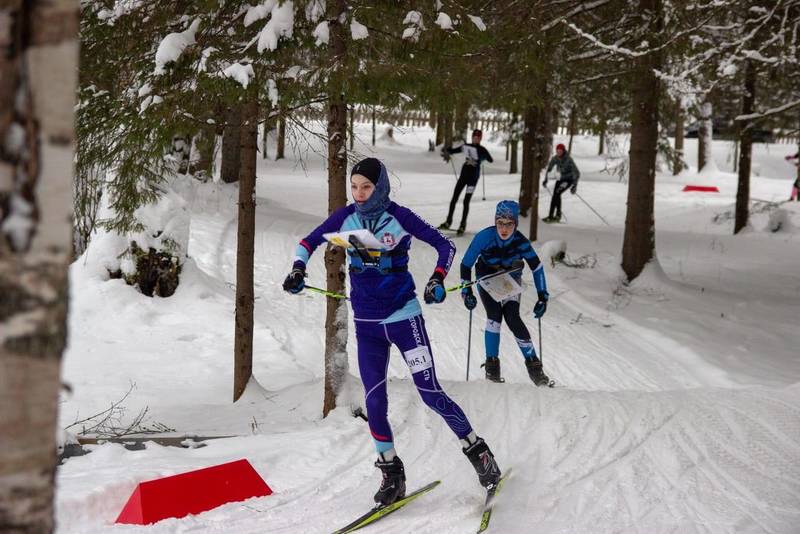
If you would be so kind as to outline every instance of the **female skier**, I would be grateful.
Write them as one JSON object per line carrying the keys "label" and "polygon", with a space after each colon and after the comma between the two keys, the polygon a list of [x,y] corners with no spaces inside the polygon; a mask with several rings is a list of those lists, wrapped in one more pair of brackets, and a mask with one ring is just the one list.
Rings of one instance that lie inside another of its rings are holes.
{"label": "female skier", "polygon": [[499,481],[501,473],[492,453],[483,439],[477,436],[460,407],[446,395],[436,377],[429,339],[411,275],[408,270],[410,241],[415,237],[433,246],[438,252],[437,265],[424,290],[424,299],[427,304],[442,302],[447,294],[443,283],[453,260],[455,251],[454,244],[413,212],[389,200],[390,186],[386,167],[376,158],[367,158],[355,165],[351,172],[351,186],[354,202],[334,212],[298,245],[293,268],[282,287],[293,295],[303,290],[307,263],[312,253],[323,242],[325,233],[360,229],[368,229],[386,246],[388,250],[370,250],[371,254],[359,254],[356,250],[348,249],[351,292],[350,297],[354,316],[359,368],[364,387],[369,426],[378,455],[375,465],[382,471],[382,482],[374,498],[377,504],[388,505],[405,496],[405,476],[403,464],[396,452],[391,429],[387,418],[388,404],[386,380],[391,343],[395,344],[403,355],[422,400],[442,417],[461,442],[465,454],[474,467],[483,486],[491,487]]}
{"label": "female skier", "polygon": [[[502,271],[512,271],[511,276],[520,283],[525,261],[533,272],[533,279],[539,299],[534,307],[534,317],[541,318],[545,312],[549,296],[547,291],[543,266],[528,239],[518,230],[519,204],[511,199],[498,202],[495,215],[495,225],[483,229],[475,236],[462,260],[460,268],[462,283],[468,283],[471,279],[472,268],[477,261],[476,272],[478,278]],[[520,294],[497,303],[478,283],[478,291],[487,315],[487,321],[485,330],[486,378],[496,382],[501,382],[499,351],[501,323],[504,317],[514,336],[524,358],[529,377],[538,386],[551,385],[550,380],[543,370],[541,361],[537,357],[529,332],[520,316]],[[476,308],[477,301],[471,286],[462,289],[462,298],[468,310]]]}

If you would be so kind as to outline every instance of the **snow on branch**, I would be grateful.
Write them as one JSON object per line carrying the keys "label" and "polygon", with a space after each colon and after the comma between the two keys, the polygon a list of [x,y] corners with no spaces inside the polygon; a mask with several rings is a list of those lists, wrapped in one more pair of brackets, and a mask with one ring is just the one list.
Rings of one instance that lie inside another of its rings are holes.
{"label": "snow on branch", "polygon": [[181,32],[168,34],[160,43],[155,54],[155,74],[158,75],[166,73],[164,67],[167,63],[175,61],[180,57],[186,47],[195,43],[195,36],[200,24],[200,18],[194,20],[187,30]]}
{"label": "snow on branch", "polygon": [[759,113],[755,113],[737,116],[734,120],[737,121],[751,121],[782,113],[797,106],[800,106],[800,100],[794,100],[796,101]]}
{"label": "snow on branch", "polygon": [[597,0],[587,4],[582,4],[572,10],[564,15],[561,16],[542,27],[542,32],[546,32],[567,19],[584,12],[589,11],[607,4],[611,0]]}

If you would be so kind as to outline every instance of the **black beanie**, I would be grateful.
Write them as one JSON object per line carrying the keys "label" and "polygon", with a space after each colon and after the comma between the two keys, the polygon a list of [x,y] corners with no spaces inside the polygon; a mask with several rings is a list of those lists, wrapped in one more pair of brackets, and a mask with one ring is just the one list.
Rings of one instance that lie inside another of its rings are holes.
{"label": "black beanie", "polygon": [[351,177],[356,174],[362,175],[368,179],[376,186],[378,182],[381,174],[381,162],[375,158],[366,158],[357,163],[351,170]]}
{"label": "black beanie", "polygon": [[472,133],[472,136],[477,136],[482,137],[482,131],[479,129],[474,129]]}

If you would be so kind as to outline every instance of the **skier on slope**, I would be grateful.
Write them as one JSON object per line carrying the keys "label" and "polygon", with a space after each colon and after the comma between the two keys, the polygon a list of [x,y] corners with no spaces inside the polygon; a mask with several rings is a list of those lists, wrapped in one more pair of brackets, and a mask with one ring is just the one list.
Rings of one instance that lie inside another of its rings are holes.
{"label": "skier on slope", "polygon": [[[794,200],[800,201],[800,173],[799,173],[793,184],[792,190],[789,201]],[[788,155],[785,159],[790,162],[794,160],[795,161],[794,165],[800,168],[800,151],[794,155]]]}
{"label": "skier on slope", "polygon": [[359,368],[364,387],[369,426],[378,455],[375,465],[382,471],[382,483],[374,498],[378,504],[388,505],[405,496],[405,474],[403,464],[396,452],[391,428],[387,418],[388,404],[386,379],[391,345],[395,344],[403,355],[422,400],[442,417],[459,439],[483,486],[492,488],[499,480],[501,473],[492,453],[483,439],[477,436],[461,408],[446,395],[437,379],[428,335],[412,277],[408,270],[410,239],[415,237],[434,247],[438,253],[437,265],[424,290],[426,304],[441,303],[447,295],[443,283],[455,255],[454,244],[413,212],[389,199],[390,185],[385,165],[375,158],[367,158],[355,165],[351,172],[351,190],[355,202],[334,212],[298,245],[293,269],[282,284],[285,291],[295,294],[303,290],[307,263],[312,253],[324,240],[323,233],[361,229],[370,230],[383,243],[394,246],[389,250],[381,250],[374,263],[366,263],[353,249],[348,249],[351,291],[350,298],[353,309]]}
{"label": "skier on slope", "polygon": [[559,173],[559,177],[555,184],[551,200],[548,217],[542,220],[547,223],[556,222],[560,221],[562,213],[561,209],[562,201],[561,196],[568,188],[572,194],[577,194],[577,187],[580,173],[572,158],[567,152],[564,144],[559,143],[556,147],[556,154],[549,162],[545,175],[543,186],[547,189],[548,176],[553,168],[557,167]]}
{"label": "skier on slope", "polygon": [[[547,290],[543,266],[529,241],[517,228],[520,208],[516,201],[504,200],[497,204],[495,215],[495,225],[483,229],[474,237],[460,265],[462,284],[471,281],[472,268],[477,262],[476,273],[478,279],[497,272],[516,269],[511,275],[519,284],[522,276],[522,269],[526,262],[532,272],[538,298],[533,310],[534,316],[538,319],[545,313],[549,296]],[[486,379],[501,383],[499,351],[501,323],[504,317],[523,355],[530,379],[538,386],[550,385],[550,380],[543,370],[542,364],[536,354],[530,334],[520,315],[520,294],[497,303],[478,283],[479,294],[487,315],[485,334],[486,361],[485,365]],[[477,301],[471,286],[462,289],[462,298],[467,310],[476,308]]]}
{"label": "skier on slope", "polygon": [[464,151],[465,161],[461,169],[460,175],[453,192],[446,221],[440,225],[439,229],[449,230],[451,226],[457,201],[466,186],[466,192],[464,198],[461,222],[457,231],[457,235],[464,235],[469,209],[469,204],[480,176],[482,161],[494,162],[491,155],[487,149],[480,144],[482,137],[482,131],[476,128],[472,133],[472,143],[466,143],[454,148],[443,147],[441,153],[446,162],[450,162],[450,155]]}

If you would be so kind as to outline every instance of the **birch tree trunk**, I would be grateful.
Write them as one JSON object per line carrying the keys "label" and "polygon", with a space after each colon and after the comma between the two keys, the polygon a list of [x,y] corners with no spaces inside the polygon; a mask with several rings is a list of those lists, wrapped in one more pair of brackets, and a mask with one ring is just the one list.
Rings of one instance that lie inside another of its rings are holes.
{"label": "birch tree trunk", "polygon": [[[735,211],[734,234],[738,233],[747,226],[749,217],[750,185],[750,179],[752,156],[752,122],[742,122],[739,126],[739,139],[740,143],[738,173],[738,182]],[[744,93],[742,100],[742,115],[752,114],[755,110],[756,72],[752,60],[747,60],[745,68]]]}
{"label": "birch tree trunk", "polygon": [[243,122],[240,128],[240,161],[237,238],[236,284],[235,336],[234,341],[234,378],[233,399],[234,403],[241,397],[252,374],[254,311],[254,235],[255,231],[257,140],[258,103],[255,95],[250,95],[247,102],[241,107]]}
{"label": "birch tree trunk", "polygon": [[7,140],[0,154],[0,440],[0,532],[48,533],[54,530],[53,506],[60,363],[67,336],[68,266],[71,255],[71,186],[74,151],[74,97],[77,86],[79,7],[76,0],[55,0],[51,1],[5,2],[0,12],[0,138]]}
{"label": "birch tree trunk", "polygon": [[[347,124],[347,105],[343,92],[344,87],[343,83],[346,55],[346,28],[342,24],[340,15],[347,12],[348,6],[346,0],[335,0],[330,7],[333,11],[330,24],[330,44],[332,55],[333,72],[330,83],[330,97],[327,111],[328,157],[328,210],[329,214],[346,205],[347,170],[346,132]],[[336,400],[345,382],[348,367],[347,356],[347,308],[345,300],[327,297],[325,351],[325,376],[323,410],[323,418],[336,407]],[[325,250],[326,282],[327,290],[336,293],[343,293],[345,289],[345,255],[344,250],[329,244]]]}
{"label": "birch tree trunk", "polygon": [[[655,254],[654,207],[654,194],[658,129],[659,80],[654,72],[661,67],[661,58],[659,52],[653,52],[637,59],[632,92],[631,142],[630,153],[630,177],[628,189],[626,218],[622,254],[622,267],[629,281],[635,279],[642,271],[647,263],[653,259]],[[662,24],[661,0],[639,0],[639,11],[650,18],[648,25],[652,35],[660,35]]]}

